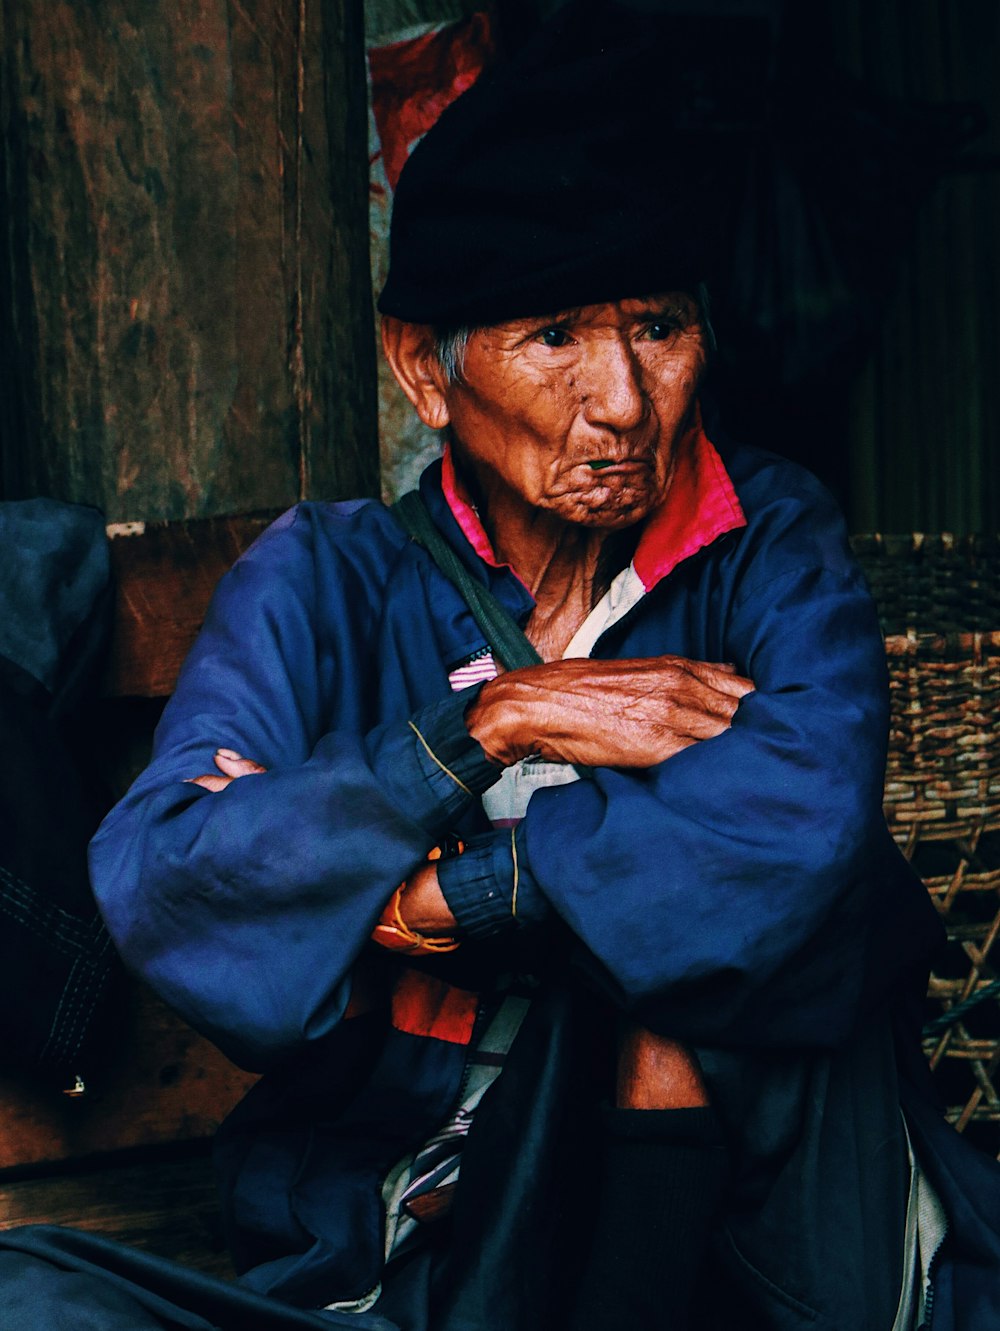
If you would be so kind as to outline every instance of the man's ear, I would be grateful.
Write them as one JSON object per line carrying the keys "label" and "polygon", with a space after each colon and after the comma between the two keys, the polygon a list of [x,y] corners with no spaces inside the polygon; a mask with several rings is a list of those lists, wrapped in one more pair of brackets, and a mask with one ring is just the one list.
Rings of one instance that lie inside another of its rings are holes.
{"label": "man's ear", "polygon": [[382,317],[381,332],[383,349],[395,377],[425,425],[439,430],[449,424],[450,418],[445,392],[445,374],[437,356],[432,327],[428,325],[405,322],[395,317],[387,315]]}

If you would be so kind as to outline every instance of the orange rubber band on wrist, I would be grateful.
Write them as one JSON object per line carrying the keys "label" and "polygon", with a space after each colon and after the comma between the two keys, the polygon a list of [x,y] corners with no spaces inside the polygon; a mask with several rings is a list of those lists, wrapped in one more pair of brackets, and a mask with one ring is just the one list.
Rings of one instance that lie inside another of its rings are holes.
{"label": "orange rubber band on wrist", "polygon": [[[388,902],[371,936],[374,941],[384,948],[410,955],[427,955],[454,951],[460,946],[459,940],[449,936],[443,937],[427,936],[414,931],[403,919],[401,911],[401,900],[408,884],[404,881],[396,890]],[[441,859],[441,849],[435,846],[427,855],[428,862]],[[459,842],[458,854],[465,847]]]}

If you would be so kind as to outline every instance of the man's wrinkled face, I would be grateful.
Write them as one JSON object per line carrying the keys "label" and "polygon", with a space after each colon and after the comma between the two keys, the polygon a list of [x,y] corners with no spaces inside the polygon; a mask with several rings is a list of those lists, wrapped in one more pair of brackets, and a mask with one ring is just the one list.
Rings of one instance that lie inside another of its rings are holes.
{"label": "man's wrinkled face", "polygon": [[572,523],[615,530],[641,521],[663,501],[669,484],[676,445],[688,427],[706,359],[697,303],[684,293],[587,306],[549,318],[518,320],[479,330],[469,336],[461,379],[446,386],[444,394],[459,464],[469,468],[487,502],[501,490],[526,505]]}

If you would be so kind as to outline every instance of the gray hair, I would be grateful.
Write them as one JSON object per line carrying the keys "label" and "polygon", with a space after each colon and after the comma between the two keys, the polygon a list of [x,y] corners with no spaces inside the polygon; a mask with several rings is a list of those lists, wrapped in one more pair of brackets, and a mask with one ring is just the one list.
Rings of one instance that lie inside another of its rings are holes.
{"label": "gray hair", "polygon": [[437,358],[445,373],[447,380],[451,385],[462,380],[465,356],[470,338],[476,330],[474,326],[466,325],[451,328],[441,327],[434,327],[434,339]]}

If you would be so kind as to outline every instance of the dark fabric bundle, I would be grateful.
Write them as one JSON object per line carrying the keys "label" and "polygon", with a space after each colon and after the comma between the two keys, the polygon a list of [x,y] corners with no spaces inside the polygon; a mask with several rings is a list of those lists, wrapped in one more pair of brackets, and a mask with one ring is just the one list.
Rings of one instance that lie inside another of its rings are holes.
{"label": "dark fabric bundle", "polygon": [[515,54],[492,69],[450,107],[414,151],[402,174],[394,201],[389,274],[378,308],[409,321],[442,325],[481,324],[662,290],[690,289],[713,276],[748,147],[758,130],[770,32],[758,20],[731,20],[722,30],[709,19],[646,16],[618,5],[573,5],[561,11]]}
{"label": "dark fabric bundle", "polygon": [[34,695],[49,716],[62,717],[92,685],[106,643],[110,621],[110,561],[102,514],[95,508],[40,498],[0,504],[0,661],[9,678],[18,675],[21,692]]}
{"label": "dark fabric bundle", "polygon": [[5,762],[0,770],[0,1027],[4,1069],[27,1066],[58,1087],[71,1087],[77,1074],[89,1073],[110,1014],[117,963],[93,901],[87,873],[86,848],[101,813],[67,743],[59,721],[94,683],[106,642],[110,608],[110,566],[103,519],[98,510],[41,499],[0,505],[0,733],[3,737]]}

